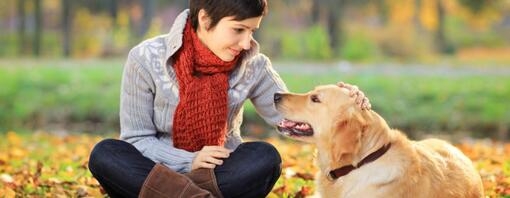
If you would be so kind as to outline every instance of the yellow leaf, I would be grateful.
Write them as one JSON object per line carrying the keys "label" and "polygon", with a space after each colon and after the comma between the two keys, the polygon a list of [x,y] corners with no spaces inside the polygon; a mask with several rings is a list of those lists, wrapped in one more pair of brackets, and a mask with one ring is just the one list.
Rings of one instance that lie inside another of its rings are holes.
{"label": "yellow leaf", "polygon": [[60,184],[63,182],[57,178],[53,177],[52,177],[48,179],[48,183],[49,182],[53,184]]}
{"label": "yellow leaf", "polygon": [[21,158],[25,156],[26,155],[26,151],[18,148],[13,148],[12,150],[11,148],[10,154],[12,157],[17,158]]}
{"label": "yellow leaf", "polygon": [[15,191],[10,188],[6,187],[3,188],[5,189],[0,189],[0,197],[7,198],[14,198],[16,194]]}
{"label": "yellow leaf", "polygon": [[10,130],[7,134],[7,139],[10,145],[11,144],[13,146],[20,146],[22,142],[22,140],[15,132],[11,131]]}
{"label": "yellow leaf", "polygon": [[95,188],[89,188],[88,187],[87,192],[89,196],[90,197],[105,197],[104,193],[101,192],[101,188],[97,187]]}
{"label": "yellow leaf", "polygon": [[90,149],[83,145],[79,145],[75,148],[75,152],[72,154],[76,155],[81,156],[86,156],[90,153]]}

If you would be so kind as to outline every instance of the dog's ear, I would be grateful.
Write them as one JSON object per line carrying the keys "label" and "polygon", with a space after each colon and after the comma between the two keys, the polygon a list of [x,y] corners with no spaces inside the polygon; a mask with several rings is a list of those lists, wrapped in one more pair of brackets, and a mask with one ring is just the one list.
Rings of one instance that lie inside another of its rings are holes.
{"label": "dog's ear", "polygon": [[331,155],[334,161],[339,161],[348,156],[351,156],[359,150],[361,145],[360,144],[362,133],[364,129],[366,121],[358,112],[355,111],[348,115],[345,114],[338,119],[334,127],[336,127],[332,138],[332,151]]}

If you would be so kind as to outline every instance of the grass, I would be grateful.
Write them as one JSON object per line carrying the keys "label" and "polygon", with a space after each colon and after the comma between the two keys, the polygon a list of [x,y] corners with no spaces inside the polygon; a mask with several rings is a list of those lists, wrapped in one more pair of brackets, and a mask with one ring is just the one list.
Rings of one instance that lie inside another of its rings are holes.
{"label": "grass", "polygon": [[[117,126],[121,74],[122,68],[119,61],[74,61],[70,62],[56,61],[3,62],[0,67],[0,77],[3,87],[0,91],[0,108],[5,110],[0,112],[0,123],[4,130],[16,128],[27,128],[31,129],[54,124],[67,125],[62,127],[73,127],[68,125],[86,123],[90,125],[98,124],[104,128]],[[87,126],[84,130],[95,129]]]}
{"label": "grass", "polygon": [[[406,130],[410,133],[429,132],[441,132],[448,131],[453,132],[464,131],[470,131],[471,135],[480,137],[496,135],[495,132],[501,130],[507,130],[510,123],[510,105],[506,102],[510,92],[510,79],[505,76],[477,75],[455,76],[405,75],[388,75],[373,73],[352,74],[336,72],[318,76],[314,74],[282,74],[282,77],[287,84],[289,89],[294,92],[307,92],[317,85],[334,83],[342,81],[357,85],[368,95],[374,110],[380,114],[389,122],[390,126]],[[246,113],[253,113],[250,106]]]}
{"label": "grass", "polygon": [[[460,75],[453,75],[387,72],[379,68],[357,72],[342,72],[334,67],[316,66],[321,72],[297,72],[287,69],[280,72],[281,76],[292,92],[305,92],[320,84],[328,84],[343,81],[358,85],[370,98],[373,108],[388,120],[391,126],[402,129],[410,133],[446,131],[468,131],[473,135],[479,137],[483,136],[500,137],[506,133],[510,124],[510,105],[506,102],[510,95],[510,81],[509,74],[494,75],[473,73]],[[64,129],[81,132],[109,132],[118,130],[119,92],[123,60],[28,60],[0,60],[0,71],[0,131],[15,130]],[[246,103],[245,114],[245,125],[253,124],[267,127],[256,114],[250,103]]]}

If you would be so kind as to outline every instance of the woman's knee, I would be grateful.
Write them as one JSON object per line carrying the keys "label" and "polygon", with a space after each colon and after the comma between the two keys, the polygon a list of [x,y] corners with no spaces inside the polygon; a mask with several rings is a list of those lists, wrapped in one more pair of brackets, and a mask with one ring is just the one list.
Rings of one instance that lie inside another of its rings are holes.
{"label": "woman's knee", "polygon": [[257,151],[257,157],[258,161],[259,159],[263,161],[265,163],[271,164],[275,166],[279,166],[282,162],[281,157],[278,151],[272,144],[265,142],[248,142],[243,144],[244,146],[249,147]]}
{"label": "woman's knee", "polygon": [[[238,172],[240,174],[229,175],[225,183],[230,184],[232,189],[244,188],[248,185],[246,194],[247,193],[251,195],[248,197],[265,197],[274,185],[281,174],[281,158],[279,153],[273,145],[265,142],[247,142],[242,144],[237,148],[240,149],[240,154],[243,155],[243,163],[238,165],[244,167],[238,167],[245,169]],[[235,192],[237,190],[231,190]],[[250,171],[243,171],[248,170]]]}
{"label": "woman's knee", "polygon": [[90,171],[93,173],[97,172],[103,165],[109,161],[111,162],[111,158],[113,153],[114,153],[114,149],[124,143],[123,141],[114,139],[104,139],[95,145],[91,152],[89,159],[89,163],[88,163]]}
{"label": "woman's knee", "polygon": [[251,153],[249,162],[249,166],[253,168],[253,173],[255,174],[264,175],[270,173],[281,172],[281,162],[282,162],[280,154],[274,146],[266,142],[247,142],[240,145],[242,149]]}

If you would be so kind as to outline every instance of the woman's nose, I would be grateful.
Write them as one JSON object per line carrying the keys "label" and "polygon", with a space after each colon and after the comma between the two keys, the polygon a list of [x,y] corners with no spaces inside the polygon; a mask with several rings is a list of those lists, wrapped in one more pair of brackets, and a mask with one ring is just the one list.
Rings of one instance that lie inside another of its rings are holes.
{"label": "woman's nose", "polygon": [[240,46],[245,50],[249,50],[251,46],[252,34],[247,34],[249,35],[245,36],[244,37],[240,42]]}

